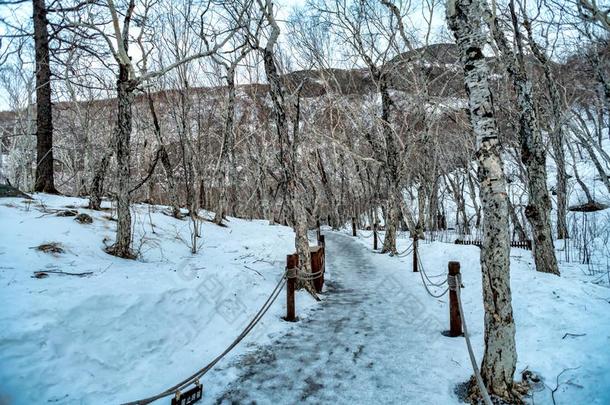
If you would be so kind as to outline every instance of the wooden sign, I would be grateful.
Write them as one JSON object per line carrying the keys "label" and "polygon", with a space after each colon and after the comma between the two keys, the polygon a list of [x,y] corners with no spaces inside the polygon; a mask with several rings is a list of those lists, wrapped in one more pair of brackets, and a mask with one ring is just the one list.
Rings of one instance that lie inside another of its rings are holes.
{"label": "wooden sign", "polygon": [[184,393],[181,393],[179,397],[174,397],[172,400],[171,405],[190,405],[195,403],[202,399],[203,391],[203,386],[199,384]]}

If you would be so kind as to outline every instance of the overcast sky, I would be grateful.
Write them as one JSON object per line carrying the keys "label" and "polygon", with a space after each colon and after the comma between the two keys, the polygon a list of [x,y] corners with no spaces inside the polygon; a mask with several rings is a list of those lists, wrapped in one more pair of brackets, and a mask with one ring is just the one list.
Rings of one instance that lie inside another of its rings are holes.
{"label": "overcast sky", "polygon": [[[11,21],[15,21],[22,24],[29,24],[31,19],[31,3],[27,2],[19,6],[0,6],[0,17],[6,18]],[[287,20],[293,8],[304,5],[307,0],[276,0],[277,10],[277,18],[281,26],[283,21]],[[421,10],[417,9],[417,5],[421,4],[421,0],[413,0],[411,4],[411,9],[414,10],[408,18],[408,25],[414,27],[423,27],[425,23],[421,15]],[[433,20],[433,26],[435,30],[444,24],[443,20],[444,14],[442,7],[438,7],[435,13],[435,17]],[[3,88],[0,92],[0,111],[9,109],[8,96]],[[20,7],[17,12],[12,12],[16,7]],[[29,64],[25,67],[33,69],[32,65]],[[4,27],[0,24],[0,34]],[[281,42],[286,38],[280,38]],[[433,39],[431,42],[435,42]]]}

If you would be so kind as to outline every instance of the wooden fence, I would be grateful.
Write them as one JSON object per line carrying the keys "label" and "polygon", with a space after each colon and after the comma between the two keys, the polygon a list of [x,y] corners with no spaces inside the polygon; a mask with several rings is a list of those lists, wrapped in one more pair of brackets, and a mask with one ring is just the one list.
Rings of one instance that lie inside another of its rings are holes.
{"label": "wooden fence", "polygon": [[[520,248],[528,250],[532,250],[532,241],[530,240],[524,240],[522,241],[512,241],[510,246],[513,247]],[[474,245],[480,247],[482,246],[482,241],[480,240],[468,240],[456,239],[454,244],[465,245]]]}

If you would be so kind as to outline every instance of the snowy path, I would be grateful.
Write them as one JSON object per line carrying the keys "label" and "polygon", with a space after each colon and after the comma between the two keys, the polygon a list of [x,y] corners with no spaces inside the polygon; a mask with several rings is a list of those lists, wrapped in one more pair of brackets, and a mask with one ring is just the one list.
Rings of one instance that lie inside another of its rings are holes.
{"label": "snowy path", "polygon": [[[325,300],[290,331],[273,342],[239,358],[235,363],[230,365],[236,377],[221,394],[215,396],[214,403],[257,403],[261,404],[316,403],[406,403],[433,404],[446,403],[452,396],[447,390],[447,373],[443,371],[452,359],[439,358],[435,345],[439,345],[439,325],[431,325],[418,301],[432,298],[424,297],[422,285],[411,285],[407,292],[395,276],[411,270],[389,269],[383,256],[372,255],[366,248],[349,237],[338,234],[327,234],[327,270],[332,276],[332,281],[326,284]],[[462,349],[462,341],[452,341]]]}
{"label": "snowy path", "polygon": [[[111,257],[103,252],[104,241],[111,240],[114,224],[105,213],[78,208],[94,217],[94,224],[82,225],[70,218],[46,215],[45,211],[86,206],[84,199],[38,194],[36,202],[8,199],[0,201],[0,223],[12,231],[0,234],[0,404],[115,404],[149,396],[166,389],[213,359],[235,338],[263,303],[283,270],[286,254],[294,249],[294,233],[287,227],[269,226],[267,222],[232,218],[228,229],[204,222],[205,245],[196,256],[187,255],[188,223],[166,216],[160,206],[134,205],[140,219],[137,238],[147,238],[140,261],[128,261]],[[448,327],[447,296],[436,300],[425,293],[419,273],[412,273],[410,255],[400,258],[371,252],[372,239],[364,233],[358,238],[327,232],[327,278],[323,302],[317,303],[301,290],[297,295],[297,312],[303,320],[290,324],[280,320],[285,311],[284,292],[257,327],[231,354],[201,380],[205,388],[203,404],[252,403],[278,405],[299,403],[382,404],[390,403],[459,404],[454,387],[468,379],[472,372],[463,338],[451,339],[439,334]],[[516,248],[511,251],[511,281],[518,357],[515,380],[526,367],[542,377],[547,388],[535,392],[531,403],[610,405],[610,323],[608,319],[610,292],[606,284],[598,285],[599,276],[587,274],[587,265],[562,262],[562,277],[536,272],[531,252]],[[460,261],[465,288],[461,293],[477,360],[483,356],[483,313],[479,248],[435,241],[420,242],[420,257],[430,276],[445,277],[448,260]],[[32,271],[92,271],[92,277],[32,277]],[[48,242],[60,242],[66,253],[53,256],[30,248]],[[410,242],[404,235],[397,240],[400,251],[406,249]],[[560,379],[554,402],[550,393]]]}

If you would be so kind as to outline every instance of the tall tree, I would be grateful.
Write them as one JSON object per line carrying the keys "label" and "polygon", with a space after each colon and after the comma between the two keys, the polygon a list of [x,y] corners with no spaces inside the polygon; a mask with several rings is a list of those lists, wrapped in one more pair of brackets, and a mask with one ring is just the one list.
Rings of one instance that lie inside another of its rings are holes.
{"label": "tall tree", "polygon": [[235,82],[236,70],[242,60],[248,55],[249,47],[243,46],[241,51],[237,57],[231,60],[225,60],[218,57],[213,58],[215,62],[223,67],[226,73],[225,79],[227,90],[226,110],[224,119],[223,138],[220,152],[216,168],[220,190],[215,215],[213,222],[220,225],[226,214],[235,215],[236,167],[235,156],[235,113],[236,95]]}
{"label": "tall tree", "polygon": [[[257,0],[263,19],[270,28],[269,38],[264,46],[259,45],[259,37],[251,36],[255,48],[262,52],[263,61],[266,77],[269,84],[269,95],[273,106],[275,125],[279,147],[279,162],[283,168],[281,182],[285,195],[288,199],[290,215],[295,233],[295,245],[299,259],[299,267],[306,273],[311,273],[311,268],[308,235],[307,237],[308,223],[307,213],[303,204],[304,196],[302,183],[298,169],[297,156],[298,144],[299,116],[298,93],[295,109],[295,115],[291,132],[287,114],[287,104],[278,69],[276,48],[280,33],[280,29],[275,18],[272,0]],[[313,289],[310,282],[304,281],[302,285],[313,293]]]}
{"label": "tall tree", "polygon": [[565,143],[563,126],[564,116],[560,93],[556,78],[551,69],[551,63],[543,49],[536,41],[533,34],[531,24],[523,6],[521,8],[524,19],[523,24],[528,36],[529,45],[534,55],[542,66],[546,84],[548,88],[548,94],[550,101],[552,116],[550,139],[556,164],[557,223],[557,239],[568,239],[567,209],[568,207],[567,194],[567,178],[565,152],[564,147]]}
{"label": "tall tree", "polygon": [[[144,47],[146,33],[152,35],[150,26],[153,3],[146,3],[142,9],[136,10],[135,0],[129,0],[124,10],[118,11],[113,0],[107,0],[105,4],[99,4],[101,16],[106,15],[110,23],[112,34],[104,31],[109,25],[106,20],[99,21],[99,15],[88,10],[85,14],[79,13],[80,7],[69,8],[67,12],[68,17],[73,10],[77,11],[75,18],[66,18],[71,28],[77,28],[82,30],[81,34],[84,39],[92,35],[101,35],[116,64],[116,78],[117,113],[114,134],[115,155],[117,166],[117,229],[115,243],[107,249],[108,253],[125,258],[134,258],[134,253],[131,248],[132,237],[130,205],[132,192],[131,183],[131,137],[133,121],[133,107],[136,90],[143,84],[153,80],[189,62],[214,54],[226,44],[235,33],[234,29],[222,30],[226,34],[217,42],[211,43],[210,38],[205,38],[206,32],[205,13],[211,9],[211,3],[202,4],[201,26],[198,30],[192,21],[174,21],[196,32],[200,39],[194,51],[156,70],[148,71],[147,57],[153,51]],[[142,60],[134,61],[129,54],[130,46],[133,42],[142,48]],[[135,16],[139,27],[139,34],[134,38],[129,29]],[[242,18],[240,13],[238,19]],[[213,34],[216,40],[217,35]]]}
{"label": "tall tree", "polygon": [[481,367],[481,374],[489,393],[513,402],[517,397],[513,385],[513,376],[515,371],[517,356],[515,344],[515,327],[511,299],[509,261],[510,246],[508,212],[508,198],[492,95],[488,81],[489,69],[483,53],[486,38],[482,29],[483,9],[482,0],[448,0],[446,6],[448,24],[456,39],[464,72],[464,81],[469,103],[470,120],[477,139],[477,155],[483,215],[483,243],[481,251],[481,261],[483,294],[485,314],[485,350]]}
{"label": "tall tree", "polygon": [[518,19],[515,8],[514,0],[510,0],[510,11],[515,42],[516,51],[511,47],[502,30],[498,25],[499,21],[488,7],[486,1],[481,2],[495,40],[501,53],[501,57],[512,80],[517,98],[517,104],[519,115],[519,141],[521,149],[521,160],[526,169],[528,192],[528,203],[525,213],[531,225],[534,238],[533,251],[537,271],[560,275],[555,255],[550,222],[551,203],[547,187],[546,158],[546,153],[539,126],[533,91],[533,85],[526,70],[522,37],[518,24]]}
{"label": "tall tree", "polygon": [[51,76],[47,11],[45,0],[33,0],[33,12],[34,34],[36,81],[36,132],[37,144],[36,175],[34,191],[57,194],[54,182],[53,135],[53,124],[51,94]]}

